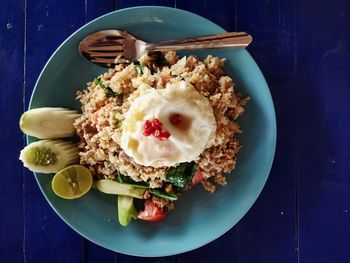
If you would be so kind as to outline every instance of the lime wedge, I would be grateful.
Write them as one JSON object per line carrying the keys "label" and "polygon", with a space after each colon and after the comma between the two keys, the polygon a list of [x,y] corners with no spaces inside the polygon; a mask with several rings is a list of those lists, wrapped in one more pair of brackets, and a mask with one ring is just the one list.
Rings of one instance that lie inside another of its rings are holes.
{"label": "lime wedge", "polygon": [[89,191],[91,187],[93,182],[93,178],[91,172],[85,167],[81,165],[71,165],[56,173],[52,181],[52,188],[55,194],[65,199],[73,199],[78,198],[84,195]]}

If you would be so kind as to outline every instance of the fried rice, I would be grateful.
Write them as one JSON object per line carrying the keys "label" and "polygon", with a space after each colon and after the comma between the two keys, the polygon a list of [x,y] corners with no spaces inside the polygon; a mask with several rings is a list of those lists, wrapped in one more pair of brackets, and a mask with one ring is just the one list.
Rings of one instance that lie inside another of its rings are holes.
{"label": "fried rice", "polygon": [[[151,188],[164,187],[170,189],[172,185],[166,184],[166,176],[171,167],[164,167],[156,168],[138,164],[122,150],[120,143],[122,130],[121,125],[132,102],[138,95],[138,87],[143,84],[147,84],[156,89],[164,89],[167,83],[173,83],[183,80],[193,85],[199,93],[209,99],[217,124],[217,130],[214,144],[202,152],[198,159],[194,160],[198,167],[204,171],[206,176],[202,183],[203,187],[210,192],[214,192],[217,185],[227,185],[226,176],[235,168],[237,155],[241,145],[235,136],[242,131],[236,119],[244,113],[244,106],[250,98],[244,98],[235,91],[235,83],[230,77],[225,75],[224,68],[224,59],[210,55],[202,62],[198,56],[192,55],[180,58],[175,52],[167,52],[163,54],[155,53],[146,55],[140,58],[138,63],[142,66],[142,75],[136,63],[120,64],[99,77],[104,86],[116,94],[123,94],[119,96],[111,96],[95,82],[89,82],[84,90],[78,91],[77,98],[82,104],[82,116],[75,121],[74,125],[80,138],[80,163],[89,168],[97,178],[114,179],[118,172],[130,177],[135,181],[143,181],[148,182]],[[160,206],[171,205],[160,198],[153,197],[153,201]]]}

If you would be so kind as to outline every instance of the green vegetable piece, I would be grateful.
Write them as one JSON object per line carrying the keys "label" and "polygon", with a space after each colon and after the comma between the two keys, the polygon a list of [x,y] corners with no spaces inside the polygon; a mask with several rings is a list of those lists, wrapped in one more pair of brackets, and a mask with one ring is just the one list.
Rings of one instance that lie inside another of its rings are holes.
{"label": "green vegetable piece", "polygon": [[143,69],[142,65],[137,65],[136,70],[137,68],[138,74],[139,76],[143,75]]}
{"label": "green vegetable piece", "polygon": [[73,143],[61,140],[43,140],[34,142],[27,146],[22,150],[21,150],[19,159],[23,162],[23,165],[33,172],[44,173],[55,173],[72,164],[78,163],[79,159],[79,149],[77,145]]}
{"label": "green vegetable piece", "polygon": [[43,107],[44,108],[31,109],[22,114],[19,124],[22,132],[28,135],[33,136],[40,139],[54,139],[68,137],[74,135],[75,131],[73,124],[76,119],[82,115],[76,111],[65,108]]}
{"label": "green vegetable piece", "polygon": [[32,147],[28,149],[27,154],[27,159],[28,163],[37,165],[46,166],[54,165],[57,161],[57,157],[55,153],[49,148],[47,148],[45,146],[41,147]]}
{"label": "green vegetable piece", "polygon": [[190,178],[189,179],[191,180],[197,171],[198,170],[198,166],[196,164],[192,163],[193,164],[190,171]]}
{"label": "green vegetable piece", "polygon": [[118,198],[118,215],[119,223],[123,226],[127,226],[130,222],[133,219],[137,219],[138,212],[137,211],[134,205],[134,201],[132,197],[119,195]]}
{"label": "green vegetable piece", "polygon": [[117,122],[115,126],[117,127],[115,128],[121,128],[122,124],[122,121],[121,120],[117,120]]}
{"label": "green vegetable piece", "polygon": [[99,86],[105,93],[113,97],[120,96],[124,93],[122,93],[114,92],[110,87],[106,87],[102,82],[100,78],[100,77],[96,78],[95,78],[93,82],[94,84]]}
{"label": "green vegetable piece", "polygon": [[166,192],[160,189],[152,188],[151,189],[150,187],[149,192],[155,196],[162,198],[167,199],[174,201],[178,199],[178,198],[175,194],[169,193]]}
{"label": "green vegetable piece", "polygon": [[189,180],[193,175],[196,169],[194,163],[183,163],[178,166],[174,168],[171,169],[168,173],[166,177],[167,181],[175,186],[179,187],[180,189],[184,188],[187,184]]}
{"label": "green vegetable piece", "polygon": [[119,183],[129,185],[133,187],[142,188],[147,189],[149,186],[149,184],[145,182],[137,182],[133,180],[129,177],[124,175],[119,172],[118,173],[116,180]]}
{"label": "green vegetable piece", "polygon": [[146,189],[142,188],[138,188],[131,185],[119,183],[119,182],[112,180],[105,179],[101,179],[96,182],[96,188],[100,191],[107,194],[120,195],[138,198],[139,199],[144,199],[144,192],[145,194]]}
{"label": "green vegetable piece", "polygon": [[140,76],[143,75],[144,71],[143,73],[143,67],[139,61],[134,59],[135,60],[130,61],[136,66],[136,70],[138,71],[138,75]]}

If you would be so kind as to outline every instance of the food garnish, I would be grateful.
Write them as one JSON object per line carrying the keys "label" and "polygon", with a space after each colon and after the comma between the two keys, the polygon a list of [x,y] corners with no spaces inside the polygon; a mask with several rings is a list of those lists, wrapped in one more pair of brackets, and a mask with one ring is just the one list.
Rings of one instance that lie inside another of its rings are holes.
{"label": "food garnish", "polygon": [[60,140],[41,140],[30,144],[21,150],[19,159],[23,162],[23,165],[33,172],[44,173],[55,173],[61,170],[71,164],[77,163],[79,160],[79,150],[77,145],[71,142]]}
{"label": "food garnish", "polygon": [[81,197],[87,193],[91,188],[93,182],[93,178],[90,170],[85,167],[81,165],[72,165],[67,167],[55,174],[52,181],[51,185],[53,190],[55,194],[65,199],[75,199]]}
{"label": "food garnish", "polygon": [[74,135],[76,131],[73,125],[75,119],[81,116],[78,112],[74,110],[70,110],[66,108],[50,107],[45,107],[41,108],[33,109],[27,111],[23,113],[20,119],[20,127],[23,133],[41,139],[54,139],[68,137]]}
{"label": "food garnish", "polygon": [[140,219],[146,221],[152,222],[156,222],[160,221],[164,219],[166,215],[164,211],[158,206],[155,204],[149,199],[147,199],[144,204],[145,207],[144,210],[139,212],[138,217]]}
{"label": "food garnish", "polygon": [[102,82],[101,78],[99,77],[94,79],[93,83],[101,88],[106,94],[111,96],[114,97],[123,95],[123,93],[115,92],[109,87],[106,87]]}
{"label": "food garnish", "polygon": [[119,223],[123,226],[127,226],[130,222],[133,219],[137,219],[138,213],[134,205],[134,200],[132,197],[119,195],[118,198],[118,217]]}
{"label": "food garnish", "polygon": [[152,121],[148,120],[146,120],[144,126],[144,130],[143,134],[144,136],[148,136],[152,135],[159,140],[163,141],[164,140],[168,139],[171,135],[168,131],[163,129],[162,127],[162,123],[156,118],[155,117]]}

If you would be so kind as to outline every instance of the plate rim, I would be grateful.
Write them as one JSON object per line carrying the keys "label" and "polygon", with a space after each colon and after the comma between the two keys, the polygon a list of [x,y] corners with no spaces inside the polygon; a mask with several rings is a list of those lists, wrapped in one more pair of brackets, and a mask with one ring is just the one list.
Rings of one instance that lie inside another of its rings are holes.
{"label": "plate rim", "polygon": [[[240,222],[240,221],[248,212],[256,202],[265,186],[270,174],[276,152],[277,136],[277,128],[275,107],[269,86],[264,75],[263,74],[261,69],[258,64],[248,51],[244,49],[246,53],[255,64],[261,74],[262,80],[267,87],[266,91],[270,102],[272,117],[272,127],[271,127],[273,143],[272,148],[271,155],[266,167],[267,174],[264,180],[263,184],[261,184],[260,190],[255,192],[254,196],[254,200],[249,206],[246,212],[241,215],[240,216],[237,221],[216,234],[214,238],[200,242],[194,246],[190,246],[185,250],[162,253],[151,253],[147,254],[126,252],[121,250],[116,249],[91,239],[75,227],[62,215],[56,209],[44,193],[44,190],[39,181],[37,173],[33,173],[37,184],[39,187],[42,194],[51,207],[55,212],[68,226],[85,239],[106,249],[119,253],[132,256],[147,257],[161,257],[177,255],[191,251],[204,246],[212,242],[222,236]],[[225,29],[208,19],[195,13],[185,10],[172,7],[148,5],[146,6],[137,6],[114,10],[98,17],[83,25],[72,33],[56,48],[43,67],[36,81],[29,100],[28,109],[32,109],[32,104],[37,87],[43,75],[45,70],[55,56],[64,45],[80,31],[99,20],[105,17],[121,12],[126,12],[130,10],[141,9],[145,9],[152,10],[156,9],[182,13],[196,17],[197,19],[201,19],[207,23],[214,24],[220,30],[227,32]],[[26,135],[26,140],[27,146],[32,140],[36,140],[36,138]]]}

